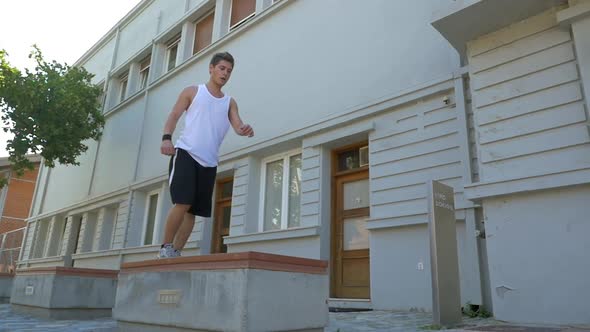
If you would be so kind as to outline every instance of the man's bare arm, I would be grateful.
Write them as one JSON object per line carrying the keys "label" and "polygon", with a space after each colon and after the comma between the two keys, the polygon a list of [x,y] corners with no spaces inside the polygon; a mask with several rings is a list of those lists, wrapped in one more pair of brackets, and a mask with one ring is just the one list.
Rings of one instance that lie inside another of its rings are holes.
{"label": "man's bare arm", "polygon": [[[196,87],[186,87],[180,94],[175,104],[166,121],[164,128],[164,134],[168,134],[172,135],[176,127],[178,120],[187,109],[192,101],[196,93]],[[174,147],[171,140],[163,140],[161,146],[161,153],[165,155],[174,155],[175,151]]]}
{"label": "man's bare arm", "polygon": [[248,124],[244,124],[242,120],[239,115],[238,108],[236,101],[232,98],[230,101],[230,105],[229,118],[231,124],[234,130],[238,135],[243,136],[254,137],[254,131],[252,127]]}

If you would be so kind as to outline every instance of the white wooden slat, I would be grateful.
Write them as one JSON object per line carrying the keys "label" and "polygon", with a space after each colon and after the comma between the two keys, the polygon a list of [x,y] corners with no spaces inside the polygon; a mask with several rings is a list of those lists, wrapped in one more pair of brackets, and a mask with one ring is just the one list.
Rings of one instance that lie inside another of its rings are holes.
{"label": "white wooden slat", "polygon": [[511,80],[517,77],[521,77],[554,66],[574,60],[575,57],[572,43],[568,42],[529,56],[521,58],[497,67],[472,75],[472,85],[474,90],[477,90]]}
{"label": "white wooden slat", "polygon": [[554,128],[585,121],[584,105],[581,101],[576,103],[568,104],[558,107],[524,115],[520,117],[500,122],[496,122],[488,125],[482,126],[479,131],[479,141],[481,145],[518,136],[530,134]]}
{"label": "white wooden slat", "polygon": [[487,163],[504,159],[513,158],[525,155],[547,151],[589,142],[589,137],[588,128],[585,123],[545,131],[500,142],[491,143],[481,147],[481,163]]}

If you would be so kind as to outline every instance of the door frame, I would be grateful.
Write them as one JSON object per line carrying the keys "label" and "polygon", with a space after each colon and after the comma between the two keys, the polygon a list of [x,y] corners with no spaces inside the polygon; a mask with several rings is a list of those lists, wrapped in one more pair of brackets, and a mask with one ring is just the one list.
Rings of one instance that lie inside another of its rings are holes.
{"label": "door frame", "polygon": [[233,182],[234,179],[232,175],[231,177],[222,178],[216,181],[216,191],[214,205],[214,212],[212,221],[213,225],[212,226],[211,253],[221,253],[221,249],[223,244],[223,240],[220,236],[222,224],[221,220],[219,219],[224,208],[230,206],[231,208],[232,200],[232,196],[226,198],[222,198],[222,185],[229,182]]}

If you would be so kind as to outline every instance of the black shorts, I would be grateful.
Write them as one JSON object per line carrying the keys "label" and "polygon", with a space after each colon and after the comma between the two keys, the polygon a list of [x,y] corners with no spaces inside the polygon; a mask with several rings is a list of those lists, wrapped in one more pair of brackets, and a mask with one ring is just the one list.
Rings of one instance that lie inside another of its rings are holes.
{"label": "black shorts", "polygon": [[211,217],[212,195],[217,171],[217,167],[205,167],[201,165],[195,160],[191,156],[187,151],[177,148],[175,156],[172,156],[169,165],[169,184],[172,203],[177,204],[184,204],[191,205],[189,213],[203,217]]}

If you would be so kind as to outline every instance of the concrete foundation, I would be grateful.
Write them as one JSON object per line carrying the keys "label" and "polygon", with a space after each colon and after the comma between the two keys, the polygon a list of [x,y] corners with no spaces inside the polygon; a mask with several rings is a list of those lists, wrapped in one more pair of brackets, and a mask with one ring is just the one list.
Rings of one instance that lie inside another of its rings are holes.
{"label": "concrete foundation", "polygon": [[5,273],[0,273],[0,303],[7,303],[9,302],[12,290],[13,280],[14,276],[13,274]]}
{"label": "concrete foundation", "polygon": [[268,254],[247,252],[239,253],[186,257],[123,264],[118,283],[116,303],[112,314],[124,331],[183,331],[187,330],[210,331],[322,331],[328,322],[328,309],[329,281],[327,273],[327,262],[315,260]]}
{"label": "concrete foundation", "polygon": [[108,313],[114,305],[118,270],[104,270],[56,267],[49,268],[37,268],[18,270],[14,279],[10,303],[31,307],[50,309],[98,309]]}

